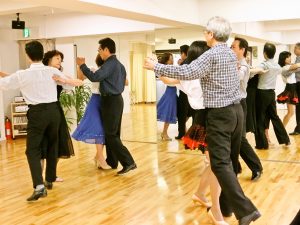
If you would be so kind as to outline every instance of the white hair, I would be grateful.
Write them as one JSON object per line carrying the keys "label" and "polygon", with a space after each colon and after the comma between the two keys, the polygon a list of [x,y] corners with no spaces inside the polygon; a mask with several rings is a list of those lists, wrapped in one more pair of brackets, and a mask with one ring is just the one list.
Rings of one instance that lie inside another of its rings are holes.
{"label": "white hair", "polygon": [[213,33],[213,37],[218,41],[222,42],[226,42],[228,39],[231,33],[232,29],[229,22],[225,19],[221,17],[216,16],[209,19],[209,20],[206,27],[206,30],[211,32]]}

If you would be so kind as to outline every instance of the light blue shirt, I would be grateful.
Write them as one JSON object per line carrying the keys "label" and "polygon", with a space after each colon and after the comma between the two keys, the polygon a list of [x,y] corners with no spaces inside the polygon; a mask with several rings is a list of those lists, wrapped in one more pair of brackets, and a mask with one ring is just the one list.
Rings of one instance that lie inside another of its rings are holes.
{"label": "light blue shirt", "polygon": [[265,90],[268,89],[275,89],[276,85],[277,75],[281,75],[282,69],[278,63],[277,63],[272,59],[268,59],[261,63],[258,67],[263,69],[266,70],[270,70],[266,73],[262,74],[259,75],[258,88],[259,89]]}

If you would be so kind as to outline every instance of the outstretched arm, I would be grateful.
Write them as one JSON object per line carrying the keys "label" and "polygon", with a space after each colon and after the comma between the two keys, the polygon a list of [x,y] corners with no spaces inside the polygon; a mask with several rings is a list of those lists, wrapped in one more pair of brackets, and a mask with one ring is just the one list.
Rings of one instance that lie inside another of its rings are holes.
{"label": "outstretched arm", "polygon": [[258,67],[256,68],[251,68],[250,70],[250,74],[249,78],[255,77],[253,76],[257,74],[261,75],[266,73],[270,70],[266,69],[265,69]]}
{"label": "outstretched arm", "polygon": [[180,80],[191,80],[198,79],[205,76],[205,75],[209,74],[211,66],[212,66],[210,53],[207,51],[198,58],[193,61],[192,63],[179,66],[170,65],[166,65],[158,63],[153,59],[151,58],[146,58],[144,65],[144,69],[145,68],[149,70],[154,70],[155,73],[164,76],[177,79]]}
{"label": "outstretched arm", "polygon": [[83,85],[83,81],[79,79],[75,79],[65,78],[62,77],[57,75],[53,75],[52,78],[54,80],[59,84],[65,85],[76,86],[81,86]]}
{"label": "outstretched arm", "polygon": [[77,74],[79,79],[82,80],[86,79],[86,77],[80,69],[79,65],[78,67],[77,65]]}
{"label": "outstretched arm", "polygon": [[168,85],[171,84],[173,85],[181,83],[180,82],[180,81],[176,79],[166,77],[162,76],[158,78],[162,81],[163,81],[163,83]]}
{"label": "outstretched arm", "polygon": [[0,77],[4,77],[10,75],[8,73],[2,72],[0,70]]}

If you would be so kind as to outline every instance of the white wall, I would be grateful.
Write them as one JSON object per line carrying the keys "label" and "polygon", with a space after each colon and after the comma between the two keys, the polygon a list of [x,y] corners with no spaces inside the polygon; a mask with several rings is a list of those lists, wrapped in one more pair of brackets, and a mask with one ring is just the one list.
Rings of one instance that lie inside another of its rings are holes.
{"label": "white wall", "polygon": [[[0,32],[0,57],[1,71],[9,73],[13,73],[19,69],[19,50],[18,43],[12,38],[15,37],[15,32],[10,29],[1,29]],[[20,96],[20,91],[18,90],[11,90],[3,92],[3,108],[4,114],[10,118],[11,118],[10,105],[10,104],[14,99],[15,96]],[[0,105],[1,108],[2,106],[2,105]]]}

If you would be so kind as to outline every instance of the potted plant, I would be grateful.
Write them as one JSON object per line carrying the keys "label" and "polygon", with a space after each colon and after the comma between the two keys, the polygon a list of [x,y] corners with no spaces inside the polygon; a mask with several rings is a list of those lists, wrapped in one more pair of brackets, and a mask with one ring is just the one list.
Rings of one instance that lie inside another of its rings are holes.
{"label": "potted plant", "polygon": [[[76,124],[78,124],[84,114],[86,105],[88,102],[90,98],[91,94],[91,89],[88,85],[84,84],[84,85],[76,87],[73,90],[69,91],[63,91],[60,96],[60,102],[65,111],[65,114],[68,114],[74,107],[76,114]],[[69,125],[73,124],[72,120],[74,120],[74,117],[73,119],[69,117],[67,118],[66,118]]]}

